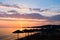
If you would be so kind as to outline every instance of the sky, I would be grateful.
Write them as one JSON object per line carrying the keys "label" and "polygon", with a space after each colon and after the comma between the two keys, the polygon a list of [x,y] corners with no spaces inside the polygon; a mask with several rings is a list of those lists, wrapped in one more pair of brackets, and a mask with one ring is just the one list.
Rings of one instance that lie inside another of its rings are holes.
{"label": "sky", "polygon": [[[60,0],[0,0],[0,27],[10,27],[14,26],[12,27],[20,27],[21,25],[25,27],[28,26],[39,26],[43,25],[52,24],[60,25]],[[12,26],[11,26],[11,25],[12,25]]]}
{"label": "sky", "polygon": [[[43,9],[48,9],[48,11],[46,12],[41,13],[42,15],[49,16],[53,15],[58,14],[60,14],[60,13],[56,13],[56,12],[60,12],[60,0],[0,0],[1,3],[11,5],[18,5],[18,6],[22,5],[32,8],[39,8],[45,10]],[[52,14],[51,15],[51,13],[52,13]],[[55,13],[56,14],[54,14],[54,13]]]}
{"label": "sky", "polygon": [[[39,8],[37,7],[42,8],[48,8],[55,7],[56,5],[57,8],[60,7],[60,0],[0,0],[0,2],[4,3],[5,4],[11,4],[9,5],[13,4],[11,5],[16,4],[24,4],[29,6],[30,7],[35,7]],[[58,5],[58,6],[57,7],[57,5]]]}

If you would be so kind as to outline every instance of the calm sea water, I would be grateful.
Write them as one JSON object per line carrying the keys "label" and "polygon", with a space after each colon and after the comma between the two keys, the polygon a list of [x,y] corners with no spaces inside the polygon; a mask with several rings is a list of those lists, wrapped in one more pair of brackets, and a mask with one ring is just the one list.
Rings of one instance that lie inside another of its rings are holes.
{"label": "calm sea water", "polygon": [[[12,32],[18,29],[21,30],[18,28],[0,28],[0,40],[15,40],[17,38],[17,34],[13,34]],[[21,38],[29,35],[27,34],[29,33],[20,33],[19,37],[20,35],[20,39]],[[34,34],[36,33],[30,33],[30,35]]]}

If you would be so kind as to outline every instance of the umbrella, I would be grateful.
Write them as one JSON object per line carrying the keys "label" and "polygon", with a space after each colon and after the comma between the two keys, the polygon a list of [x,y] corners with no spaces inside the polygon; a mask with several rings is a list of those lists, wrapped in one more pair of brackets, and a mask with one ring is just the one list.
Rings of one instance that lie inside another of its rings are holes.
{"label": "umbrella", "polygon": [[34,30],[30,30],[27,29],[23,30],[25,33],[34,32]]}
{"label": "umbrella", "polygon": [[19,37],[19,33],[23,33],[23,31],[17,30],[12,33],[17,34],[17,40]]}
{"label": "umbrella", "polygon": [[26,29],[22,31],[26,32],[24,33],[33,32],[37,32],[42,30],[40,29],[32,29],[28,30]]}

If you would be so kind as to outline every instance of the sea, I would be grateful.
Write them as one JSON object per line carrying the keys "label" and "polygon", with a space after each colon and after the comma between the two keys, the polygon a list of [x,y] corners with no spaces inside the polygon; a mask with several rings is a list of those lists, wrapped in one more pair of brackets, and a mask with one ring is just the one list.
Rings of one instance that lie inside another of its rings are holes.
{"label": "sea", "polygon": [[[17,34],[12,33],[17,30],[20,30],[20,28],[0,28],[0,40],[13,40],[17,39]],[[28,36],[28,33],[20,33],[19,36],[19,38],[22,38]],[[36,33],[37,32],[32,32],[34,33],[29,33],[29,35],[32,35]]]}

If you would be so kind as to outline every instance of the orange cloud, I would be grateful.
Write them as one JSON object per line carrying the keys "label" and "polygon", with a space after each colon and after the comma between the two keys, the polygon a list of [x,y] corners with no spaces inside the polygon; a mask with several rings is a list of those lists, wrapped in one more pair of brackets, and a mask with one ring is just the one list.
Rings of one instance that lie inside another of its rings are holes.
{"label": "orange cloud", "polygon": [[37,19],[27,19],[19,18],[21,19],[17,18],[0,18],[0,26],[5,27],[21,27],[22,24],[22,27],[30,26],[28,27],[33,26],[43,25],[43,23],[46,24],[45,22],[47,21],[44,19],[39,19],[41,20]]}

